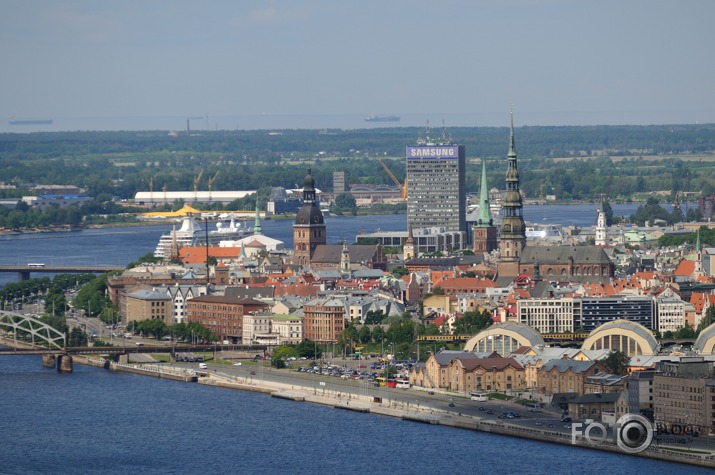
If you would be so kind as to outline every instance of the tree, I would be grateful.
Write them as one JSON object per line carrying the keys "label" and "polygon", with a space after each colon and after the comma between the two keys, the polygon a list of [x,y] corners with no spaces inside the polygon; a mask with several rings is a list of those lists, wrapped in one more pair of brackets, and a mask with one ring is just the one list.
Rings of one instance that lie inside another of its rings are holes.
{"label": "tree", "polygon": [[296,347],[286,345],[282,345],[272,351],[271,360],[271,366],[278,368],[283,368],[286,366],[285,361],[291,358],[300,356],[298,352]]}
{"label": "tree", "polygon": [[697,328],[697,334],[699,334],[706,328],[714,323],[715,323],[715,306],[710,306],[707,310],[705,316],[701,320]]}
{"label": "tree", "polygon": [[360,329],[358,333],[358,340],[363,344],[370,343],[372,339],[372,336],[370,328],[366,325],[363,325]]}
{"label": "tree", "polygon": [[375,310],[371,310],[366,313],[365,318],[365,324],[369,324],[369,325],[382,323],[386,317],[386,316],[382,310],[373,311]]}
{"label": "tree", "polygon": [[297,345],[296,349],[300,357],[310,358],[315,360],[319,359],[322,355],[322,348],[318,347],[316,343],[308,339],[306,339]]}
{"label": "tree", "polygon": [[355,199],[351,193],[342,193],[337,195],[335,199],[335,203],[338,208],[352,211],[356,209],[357,205]]}
{"label": "tree", "polygon": [[492,324],[492,318],[488,311],[484,311],[482,312],[465,312],[462,318],[459,318],[455,321],[453,330],[455,334],[460,335],[466,334],[469,335],[473,335],[484,329]]}
{"label": "tree", "polygon": [[620,351],[613,351],[604,359],[600,362],[605,366],[607,370],[613,374],[622,375],[627,374],[628,364],[629,366],[630,358],[626,354]]}

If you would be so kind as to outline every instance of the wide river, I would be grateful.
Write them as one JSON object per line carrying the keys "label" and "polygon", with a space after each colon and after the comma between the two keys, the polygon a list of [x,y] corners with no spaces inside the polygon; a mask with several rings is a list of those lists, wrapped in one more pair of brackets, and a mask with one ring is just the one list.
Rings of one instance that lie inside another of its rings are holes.
{"label": "wide river", "polygon": [[406,421],[274,398],[268,395],[162,380],[76,365],[74,373],[64,374],[41,367],[39,356],[0,356],[0,413],[3,419],[0,434],[0,474],[155,474],[211,473],[230,474],[344,474],[348,473],[433,474],[582,474],[629,473],[700,474],[713,473],[704,469],[643,458]]}

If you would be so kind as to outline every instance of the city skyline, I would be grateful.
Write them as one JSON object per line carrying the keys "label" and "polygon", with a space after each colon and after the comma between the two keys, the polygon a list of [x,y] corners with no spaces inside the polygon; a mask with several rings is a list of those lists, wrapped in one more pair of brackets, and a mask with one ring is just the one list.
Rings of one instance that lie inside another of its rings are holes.
{"label": "city skyline", "polygon": [[[425,2],[289,2],[285,0],[199,3],[183,1],[129,2],[95,2],[80,0],[60,3],[40,0],[33,2],[6,2],[0,22],[0,50],[7,73],[0,78],[0,131],[184,128],[189,121],[192,129],[422,126],[427,121],[448,126],[504,126],[512,104],[521,125],[665,124],[715,122],[715,102],[711,82],[715,67],[704,52],[715,39],[709,20],[715,15],[715,3],[697,0],[681,2],[617,1],[575,3],[562,0],[484,2],[450,1],[437,4]],[[27,119],[52,118],[56,124],[43,127],[9,126],[9,118]],[[363,120],[369,114],[402,116],[400,123],[370,124]]]}

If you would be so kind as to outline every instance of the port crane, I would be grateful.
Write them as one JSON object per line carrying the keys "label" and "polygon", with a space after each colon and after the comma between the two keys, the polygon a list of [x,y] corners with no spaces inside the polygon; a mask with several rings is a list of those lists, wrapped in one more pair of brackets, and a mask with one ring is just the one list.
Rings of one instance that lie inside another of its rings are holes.
{"label": "port crane", "polygon": [[213,176],[214,177],[208,178],[207,182],[208,186],[208,193],[209,191],[208,198],[208,202],[211,203],[211,193],[213,184],[218,176],[220,171],[219,169]]}
{"label": "port crane", "polygon": [[197,176],[194,177],[193,185],[194,191],[194,202],[198,201],[198,193],[197,195],[198,189],[198,184],[200,180],[203,175],[204,170],[202,169]]}
{"label": "port crane", "polygon": [[404,181],[404,183],[400,183],[400,182],[387,166],[383,160],[379,158],[379,162],[394,182],[401,190],[403,201],[407,201],[407,180]]}

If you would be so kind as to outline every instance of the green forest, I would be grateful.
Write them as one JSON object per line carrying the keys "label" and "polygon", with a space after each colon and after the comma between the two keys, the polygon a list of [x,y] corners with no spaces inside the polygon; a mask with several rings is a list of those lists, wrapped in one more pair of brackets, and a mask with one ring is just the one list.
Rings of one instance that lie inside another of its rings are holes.
{"label": "green forest", "polygon": [[[133,210],[116,204],[128,204],[137,191],[175,191],[206,190],[208,177],[214,177],[213,191],[258,189],[259,207],[264,208],[272,187],[292,188],[300,184],[310,166],[319,189],[332,190],[332,171],[345,170],[347,184],[395,184],[377,161],[382,158],[400,182],[405,180],[405,147],[427,136],[427,130],[415,127],[345,130],[209,131],[194,135],[170,136],[166,131],[70,132],[20,134],[0,133],[0,196],[10,200],[29,194],[32,187],[39,184],[76,185],[96,200],[81,209],[31,215],[30,210],[0,211],[0,226],[13,228],[56,223],[76,224],[99,215],[105,216]],[[553,127],[521,127],[514,129],[522,190],[527,199],[540,199],[552,194],[558,201],[597,200],[604,195],[612,202],[635,200],[644,201],[649,192],[660,192],[660,200],[690,200],[715,193],[715,124],[696,125]],[[490,188],[503,188],[509,137],[509,129],[492,127],[460,128],[432,131],[434,136],[448,135],[454,143],[465,144],[467,156],[467,187],[469,193],[477,193],[482,158],[486,160]],[[252,199],[213,208],[250,209],[256,201]]]}

